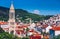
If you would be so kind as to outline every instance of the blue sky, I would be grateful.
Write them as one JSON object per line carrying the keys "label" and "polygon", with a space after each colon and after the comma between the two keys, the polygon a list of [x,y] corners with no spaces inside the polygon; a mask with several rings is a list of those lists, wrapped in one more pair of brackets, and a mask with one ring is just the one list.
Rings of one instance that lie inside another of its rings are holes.
{"label": "blue sky", "polygon": [[[14,6],[17,10],[18,7],[18,9],[22,9],[26,10],[30,12],[38,12],[35,14],[47,15],[51,15],[60,14],[60,0],[13,0],[14,5]],[[0,6],[9,7],[10,7],[11,2],[12,0],[0,0]]]}

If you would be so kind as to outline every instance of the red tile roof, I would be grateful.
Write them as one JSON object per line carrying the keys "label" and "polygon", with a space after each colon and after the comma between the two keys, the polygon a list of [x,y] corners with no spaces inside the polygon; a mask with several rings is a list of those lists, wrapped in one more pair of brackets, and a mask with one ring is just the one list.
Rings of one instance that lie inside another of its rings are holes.
{"label": "red tile roof", "polygon": [[32,29],[30,30],[28,31],[30,32],[34,32],[34,30]]}
{"label": "red tile roof", "polygon": [[30,36],[30,39],[41,39],[41,36],[39,35],[33,35],[35,36]]}
{"label": "red tile roof", "polygon": [[6,24],[8,24],[8,22],[4,22],[0,21],[0,23],[1,25]]}
{"label": "red tile roof", "polygon": [[52,27],[52,30],[59,31],[60,31],[60,27]]}

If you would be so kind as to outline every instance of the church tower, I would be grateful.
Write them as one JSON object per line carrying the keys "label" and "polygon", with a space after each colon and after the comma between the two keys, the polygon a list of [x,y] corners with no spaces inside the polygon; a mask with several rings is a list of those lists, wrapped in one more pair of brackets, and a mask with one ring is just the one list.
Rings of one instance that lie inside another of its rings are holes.
{"label": "church tower", "polygon": [[9,31],[10,34],[12,30],[14,35],[15,35],[15,25],[16,27],[15,20],[15,12],[13,4],[13,3],[12,1],[11,6],[9,12],[9,21],[8,19],[9,24],[8,25],[10,26]]}
{"label": "church tower", "polygon": [[14,7],[12,2],[11,5],[9,12],[9,19],[11,22],[15,22],[15,12]]}

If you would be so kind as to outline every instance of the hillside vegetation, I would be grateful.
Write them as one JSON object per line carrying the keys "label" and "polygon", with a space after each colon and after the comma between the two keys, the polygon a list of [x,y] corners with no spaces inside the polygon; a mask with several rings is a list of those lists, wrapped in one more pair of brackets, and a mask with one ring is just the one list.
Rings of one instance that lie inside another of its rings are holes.
{"label": "hillside vegetation", "polygon": [[[44,16],[45,15],[40,15],[34,14],[22,9],[15,9],[16,20],[18,17],[20,20],[24,20],[28,18],[32,18],[32,20],[37,21],[45,20],[50,18],[52,15],[48,15]],[[9,8],[3,7],[0,6],[0,20],[8,21],[9,15]]]}

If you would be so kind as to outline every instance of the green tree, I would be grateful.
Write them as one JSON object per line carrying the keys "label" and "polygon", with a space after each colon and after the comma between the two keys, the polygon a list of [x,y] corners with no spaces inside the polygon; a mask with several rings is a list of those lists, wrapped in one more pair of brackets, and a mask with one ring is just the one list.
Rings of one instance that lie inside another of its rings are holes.
{"label": "green tree", "polygon": [[54,36],[53,39],[60,39],[60,35],[56,36]]}

